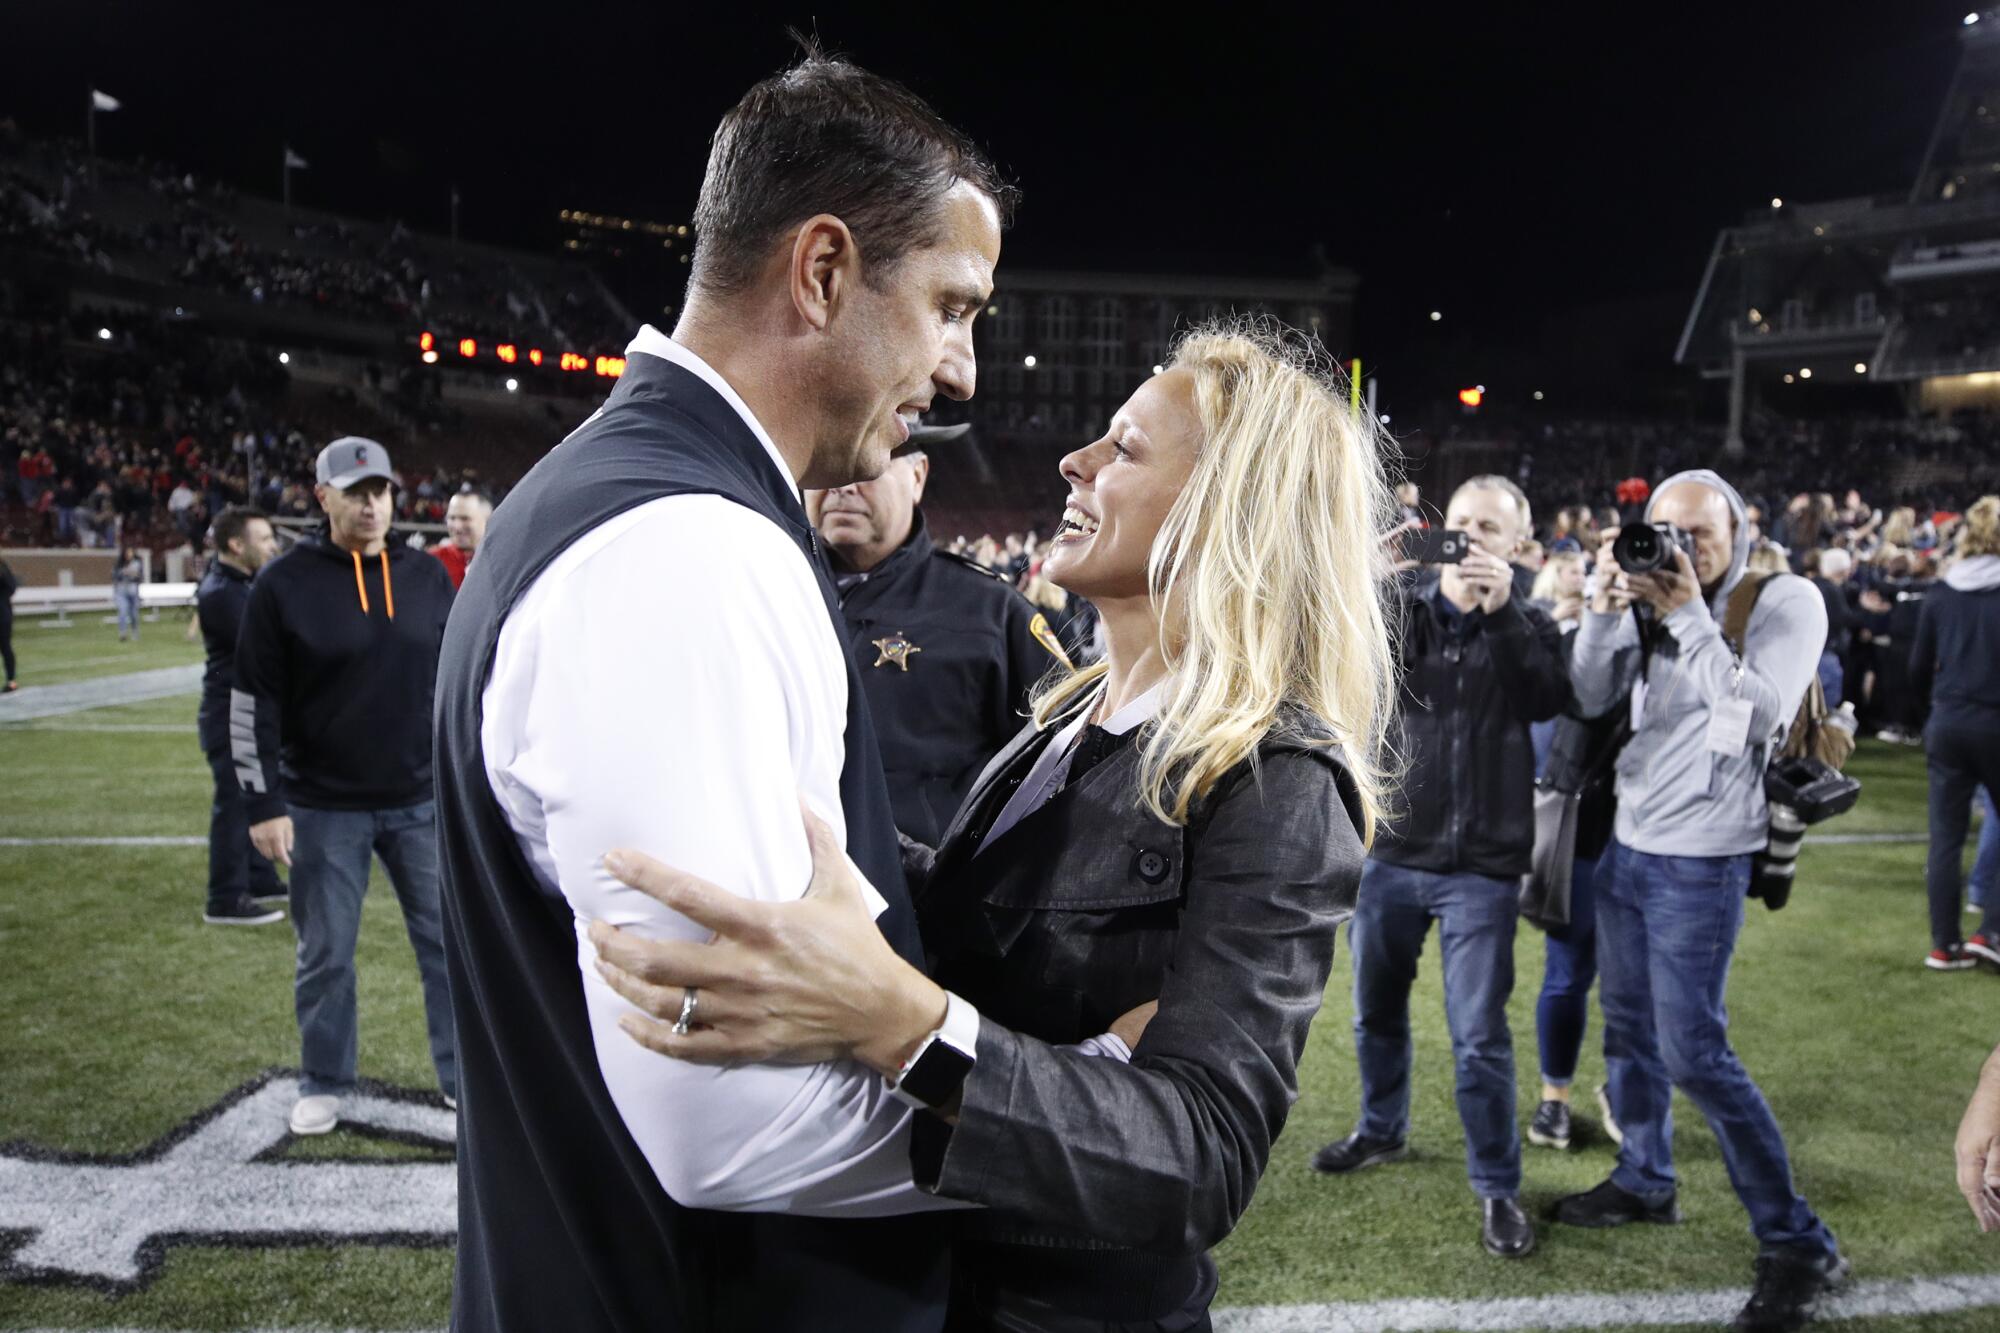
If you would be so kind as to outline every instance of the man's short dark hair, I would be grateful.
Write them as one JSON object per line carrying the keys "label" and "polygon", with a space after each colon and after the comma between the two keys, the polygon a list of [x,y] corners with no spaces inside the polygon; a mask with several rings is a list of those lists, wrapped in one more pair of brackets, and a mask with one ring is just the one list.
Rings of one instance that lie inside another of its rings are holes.
{"label": "man's short dark hair", "polygon": [[913,250],[939,241],[942,198],[964,180],[995,200],[1003,228],[1010,223],[1019,192],[969,138],[951,126],[910,90],[819,49],[808,39],[798,64],[753,86],[723,118],[716,131],[694,220],[697,235],[691,276],[697,288],[720,295],[740,291],[754,279],[774,243],[787,230],[822,212],[839,217],[854,234],[864,259],[864,279],[876,286]]}
{"label": "man's short dark hair", "polygon": [[268,515],[254,506],[232,505],[225,508],[213,521],[212,528],[215,546],[218,553],[228,554],[231,542],[244,536],[249,523],[255,520],[269,521]]}

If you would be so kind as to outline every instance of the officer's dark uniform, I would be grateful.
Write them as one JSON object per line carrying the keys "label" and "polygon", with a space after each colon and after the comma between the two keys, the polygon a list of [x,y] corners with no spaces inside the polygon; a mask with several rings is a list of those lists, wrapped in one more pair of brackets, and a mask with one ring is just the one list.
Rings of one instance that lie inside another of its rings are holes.
{"label": "officer's dark uniform", "polygon": [[908,541],[865,575],[844,569],[837,554],[829,552],[855,659],[877,732],[896,824],[907,837],[933,847],[984,766],[1023,726],[1030,688],[1057,663],[1059,646],[1042,615],[1014,588],[973,561],[932,545],[919,509]]}
{"label": "officer's dark uniform", "polygon": [[244,797],[236,777],[230,730],[230,695],[235,682],[234,664],[238,635],[253,584],[251,575],[215,559],[197,589],[197,613],[207,654],[198,715],[198,737],[215,779],[210,829],[208,901],[212,912],[246,896],[259,897],[283,896],[286,890],[269,861],[253,849],[248,837],[249,821]]}

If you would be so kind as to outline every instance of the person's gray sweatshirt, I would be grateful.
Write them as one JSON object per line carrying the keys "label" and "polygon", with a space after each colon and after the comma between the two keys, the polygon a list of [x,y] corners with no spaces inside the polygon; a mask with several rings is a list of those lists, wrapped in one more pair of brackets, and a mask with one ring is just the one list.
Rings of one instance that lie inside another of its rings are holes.
{"label": "person's gray sweatshirt", "polygon": [[[1722,493],[1732,511],[1735,542],[1729,571],[1708,603],[1697,596],[1659,622],[1666,632],[1656,646],[1643,691],[1635,694],[1635,731],[1617,763],[1616,839],[1636,851],[1662,855],[1724,856],[1760,851],[1768,841],[1768,807],[1762,784],[1772,744],[1788,729],[1817,670],[1828,626],[1824,600],[1807,579],[1785,573],[1768,578],[1747,625],[1742,677],[1720,627],[1729,594],[1742,579],[1748,555],[1745,504],[1734,488],[1711,470],[1697,469],[1670,476],[1653,491],[1654,501],[1672,485],[1693,481]],[[1611,615],[1587,610],[1573,644],[1572,682],[1579,711],[1591,717],[1608,712],[1639,681],[1642,651],[1634,612]],[[1712,706],[1733,694],[1752,705],[1748,746],[1728,757],[1708,749]]]}

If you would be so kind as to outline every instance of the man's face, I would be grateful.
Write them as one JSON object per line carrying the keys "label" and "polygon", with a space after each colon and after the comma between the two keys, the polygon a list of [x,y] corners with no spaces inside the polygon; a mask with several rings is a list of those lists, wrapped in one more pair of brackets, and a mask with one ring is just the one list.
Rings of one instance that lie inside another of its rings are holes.
{"label": "man's face", "polygon": [[879,477],[831,489],[805,491],[805,502],[809,518],[824,539],[854,570],[871,570],[908,539],[928,475],[928,458],[919,451],[893,458]]}
{"label": "man's face", "polygon": [[939,392],[960,401],[971,398],[977,382],[971,328],[990,296],[1001,243],[999,215],[993,200],[969,184],[959,183],[939,205],[937,244],[911,251],[892,270],[863,279],[865,255],[846,265],[833,289],[814,375],[815,396],[823,406],[818,437],[801,485],[816,488],[835,487],[880,476],[918,418]]}
{"label": "man's face", "polygon": [[1698,578],[1704,589],[1713,589],[1726,576],[1731,563],[1735,537],[1730,506],[1722,493],[1697,482],[1681,482],[1669,487],[1656,498],[1651,513],[1651,521],[1674,524],[1692,535],[1696,549],[1694,564]]}
{"label": "man's face", "polygon": [[331,533],[338,544],[351,549],[364,547],[383,540],[387,535],[393,510],[392,485],[388,478],[366,478],[344,489],[323,483],[315,486],[315,494],[328,517]]}
{"label": "man's face", "polygon": [[264,519],[251,519],[246,524],[241,535],[231,543],[232,558],[253,574],[277,554],[277,543],[272,525]]}
{"label": "man's face", "polygon": [[1516,502],[1508,492],[1496,488],[1463,487],[1453,495],[1447,511],[1445,525],[1446,529],[1467,532],[1475,544],[1498,559],[1510,560],[1519,548],[1523,537],[1521,518]]}
{"label": "man's face", "polygon": [[491,509],[479,496],[460,494],[452,497],[447,506],[445,520],[449,539],[452,545],[470,554],[476,551],[482,541]]}

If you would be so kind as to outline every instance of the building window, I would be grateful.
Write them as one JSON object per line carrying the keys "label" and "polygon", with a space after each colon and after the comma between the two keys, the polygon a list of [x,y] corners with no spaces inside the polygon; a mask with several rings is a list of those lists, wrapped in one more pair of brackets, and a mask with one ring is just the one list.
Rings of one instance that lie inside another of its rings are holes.
{"label": "building window", "polygon": [[1003,299],[997,302],[997,313],[991,316],[992,340],[996,345],[1009,346],[1019,346],[1024,330],[1024,313],[1025,301],[1017,299]]}
{"label": "building window", "polygon": [[1075,302],[1067,296],[1045,296],[1040,303],[1037,338],[1047,346],[1052,354],[1066,348],[1074,341],[1076,334]]}

